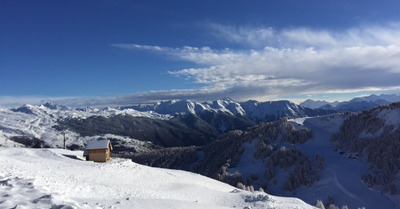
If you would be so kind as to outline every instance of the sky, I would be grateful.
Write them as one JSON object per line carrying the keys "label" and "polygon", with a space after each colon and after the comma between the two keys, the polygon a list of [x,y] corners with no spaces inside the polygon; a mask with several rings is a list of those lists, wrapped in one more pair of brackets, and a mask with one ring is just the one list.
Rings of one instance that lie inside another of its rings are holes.
{"label": "sky", "polygon": [[260,101],[287,99],[297,101],[309,99],[333,101],[349,99],[356,96],[387,93],[399,94],[400,84],[400,1],[346,0],[257,0],[241,1],[237,0],[201,1],[174,0],[168,1],[145,0],[72,0],[46,1],[0,0],[0,105],[12,105],[50,101],[73,105],[85,105],[106,104],[125,105],[174,99],[213,100],[227,97],[239,101],[254,99]]}

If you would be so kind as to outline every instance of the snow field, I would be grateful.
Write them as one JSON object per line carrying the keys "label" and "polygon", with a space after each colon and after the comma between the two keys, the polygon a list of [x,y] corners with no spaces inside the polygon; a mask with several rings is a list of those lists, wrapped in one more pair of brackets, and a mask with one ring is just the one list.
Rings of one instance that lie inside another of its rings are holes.
{"label": "snow field", "polygon": [[265,193],[242,191],[223,183],[204,177],[200,175],[182,171],[165,169],[153,168],[136,164],[129,160],[123,159],[113,159],[108,163],[97,163],[84,161],[72,158],[83,155],[81,151],[70,151],[58,149],[0,148],[0,208],[89,208],[200,208],[242,208],[247,207],[254,208],[300,208],[309,209],[314,208],[295,198],[274,197]]}

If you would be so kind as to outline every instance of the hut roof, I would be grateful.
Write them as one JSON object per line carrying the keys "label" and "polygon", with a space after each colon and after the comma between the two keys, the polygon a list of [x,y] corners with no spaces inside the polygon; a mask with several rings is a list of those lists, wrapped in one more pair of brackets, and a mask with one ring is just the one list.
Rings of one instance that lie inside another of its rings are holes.
{"label": "hut roof", "polygon": [[103,149],[107,149],[109,146],[112,150],[111,142],[108,140],[92,140],[91,142],[90,140],[86,146],[86,150]]}

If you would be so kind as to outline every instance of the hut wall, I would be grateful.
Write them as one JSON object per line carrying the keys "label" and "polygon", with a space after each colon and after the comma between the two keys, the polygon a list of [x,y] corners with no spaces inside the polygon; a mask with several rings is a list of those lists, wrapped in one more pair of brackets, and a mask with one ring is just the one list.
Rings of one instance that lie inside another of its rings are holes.
{"label": "hut wall", "polygon": [[99,162],[106,162],[110,160],[110,154],[109,149],[97,149],[95,150],[89,150],[89,159],[90,161]]}

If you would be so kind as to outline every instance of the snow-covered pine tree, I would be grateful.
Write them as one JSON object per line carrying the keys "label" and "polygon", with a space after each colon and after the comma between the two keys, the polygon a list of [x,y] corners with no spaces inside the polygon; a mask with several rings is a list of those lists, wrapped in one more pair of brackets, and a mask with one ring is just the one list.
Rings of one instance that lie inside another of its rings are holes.
{"label": "snow-covered pine tree", "polygon": [[316,207],[320,209],[325,209],[325,207],[322,201],[321,200],[317,200]]}

